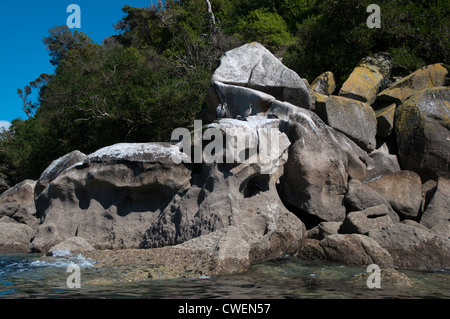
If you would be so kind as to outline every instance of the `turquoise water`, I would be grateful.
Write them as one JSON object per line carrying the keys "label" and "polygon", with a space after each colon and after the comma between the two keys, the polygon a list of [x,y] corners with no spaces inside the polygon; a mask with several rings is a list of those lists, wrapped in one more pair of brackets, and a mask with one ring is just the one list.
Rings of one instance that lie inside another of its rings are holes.
{"label": "turquoise water", "polygon": [[[416,284],[411,288],[403,288],[383,287],[379,289],[368,289],[365,282],[355,280],[354,275],[365,273],[366,269],[321,262],[310,262],[293,259],[285,259],[253,265],[247,273],[213,277],[170,280],[150,280],[130,283],[122,282],[95,284],[95,279],[100,277],[105,278],[111,270],[95,268],[93,262],[81,256],[50,258],[42,259],[40,255],[4,254],[0,256],[0,299],[45,298],[87,298],[94,299],[101,298],[140,299],[144,298],[159,299],[225,298],[234,299],[297,299],[312,298],[316,299],[327,298],[351,299],[394,298],[450,298],[450,271],[444,270],[431,272],[411,271],[402,271]],[[68,265],[74,263],[80,266],[80,278],[81,288],[69,289],[67,285],[67,279],[70,274],[66,272]],[[110,274],[114,277],[118,274]]]}

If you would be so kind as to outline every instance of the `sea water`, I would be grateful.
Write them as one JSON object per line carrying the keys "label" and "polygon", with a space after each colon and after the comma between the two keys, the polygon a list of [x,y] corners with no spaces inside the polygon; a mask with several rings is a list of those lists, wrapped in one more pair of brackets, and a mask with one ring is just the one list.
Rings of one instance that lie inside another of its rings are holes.
{"label": "sea water", "polygon": [[[45,257],[33,254],[0,254],[0,299],[63,298],[77,298],[140,299],[144,298],[153,299],[194,299],[296,299],[311,298],[315,299],[330,298],[336,299],[409,298],[450,298],[450,270],[424,271],[403,271],[414,283],[413,288],[403,288],[383,287],[383,282],[381,289],[369,289],[365,283],[355,281],[355,275],[364,273],[366,269],[322,262],[314,262],[288,258],[270,261],[254,265],[245,273],[212,277],[189,278],[165,280],[148,280],[137,282],[96,283],[95,278],[107,276],[111,269],[103,269],[95,267],[95,262],[80,255],[73,256],[64,251],[60,251],[53,257]],[[81,288],[68,289],[67,278],[71,275],[67,271],[68,265],[79,265],[81,273]]]}

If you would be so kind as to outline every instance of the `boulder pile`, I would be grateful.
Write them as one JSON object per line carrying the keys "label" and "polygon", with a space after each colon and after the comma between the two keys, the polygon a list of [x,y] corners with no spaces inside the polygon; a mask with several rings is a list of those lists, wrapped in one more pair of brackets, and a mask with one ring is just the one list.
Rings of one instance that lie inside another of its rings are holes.
{"label": "boulder pile", "polygon": [[[213,77],[206,98],[207,110],[202,119],[209,121],[197,133],[203,140],[188,151],[177,138],[167,143],[119,144],[110,146],[88,155],[76,151],[54,161],[37,181],[24,181],[0,195],[0,252],[47,252],[67,246],[72,251],[83,252],[108,266],[118,259],[140,267],[140,272],[155,276],[155,267],[175,276],[210,275],[245,271],[252,263],[288,255],[311,259],[322,259],[352,265],[364,266],[374,263],[386,268],[437,269],[450,267],[450,94],[447,69],[441,64],[427,66],[398,81],[392,82],[392,62],[388,54],[380,53],[362,60],[337,93],[332,71],[322,74],[310,85],[258,43],[251,43],[225,53]],[[189,156],[199,150],[212,152],[215,158]],[[216,108],[225,105],[226,114],[217,121]],[[243,137],[242,149],[225,148]],[[268,161],[261,161],[268,149],[271,153]]]}

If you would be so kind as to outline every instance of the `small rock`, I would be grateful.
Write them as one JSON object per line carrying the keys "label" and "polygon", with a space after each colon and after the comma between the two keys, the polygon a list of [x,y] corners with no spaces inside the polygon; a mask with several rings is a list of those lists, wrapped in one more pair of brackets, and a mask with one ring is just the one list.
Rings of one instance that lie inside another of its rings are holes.
{"label": "small rock", "polygon": [[356,212],[352,212],[348,214],[342,225],[341,232],[350,234],[352,233],[363,234],[367,234],[368,230],[381,228],[388,225],[393,224],[393,222],[389,216],[389,211],[386,205],[380,205],[379,206],[371,207],[363,211]]}
{"label": "small rock", "polygon": [[[414,282],[409,279],[405,274],[391,268],[381,269],[381,277],[380,279],[381,289],[388,288],[410,288],[415,286]],[[364,287],[367,283],[367,280],[372,273],[364,273],[358,274],[352,277],[353,281]]]}
{"label": "small rock", "polygon": [[320,241],[320,246],[323,250],[327,260],[352,266],[367,266],[374,263],[384,268],[392,268],[394,264],[391,256],[387,250],[383,248],[373,239],[363,235],[357,234],[339,234],[335,235],[331,235]]}
{"label": "small rock", "polygon": [[332,95],[336,88],[336,84],[335,80],[334,75],[332,72],[328,71],[329,72],[325,72],[320,75],[312,82],[311,86],[312,90],[320,94],[327,95]]}
{"label": "small rock", "polygon": [[375,112],[377,120],[377,136],[382,137],[386,137],[390,136],[394,128],[394,123],[396,107],[395,103],[380,109]]}
{"label": "small rock", "polygon": [[88,251],[92,251],[96,250],[83,238],[79,237],[73,237],[68,239],[67,239],[60,243],[54,246],[48,251],[46,255],[48,256],[52,256],[55,251],[66,251],[72,253],[70,254],[75,254],[82,253]]}

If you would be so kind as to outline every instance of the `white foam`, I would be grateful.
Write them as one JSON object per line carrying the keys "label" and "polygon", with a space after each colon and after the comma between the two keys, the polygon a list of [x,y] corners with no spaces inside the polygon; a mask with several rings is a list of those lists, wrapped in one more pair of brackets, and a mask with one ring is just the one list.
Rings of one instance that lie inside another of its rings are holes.
{"label": "white foam", "polygon": [[64,250],[54,250],[53,253],[53,257],[49,257],[48,259],[42,260],[37,260],[29,264],[33,267],[47,267],[66,268],[70,265],[76,265],[82,268],[90,268],[94,267],[95,262],[90,259],[85,257],[81,254],[75,255],[71,255],[70,251]]}

